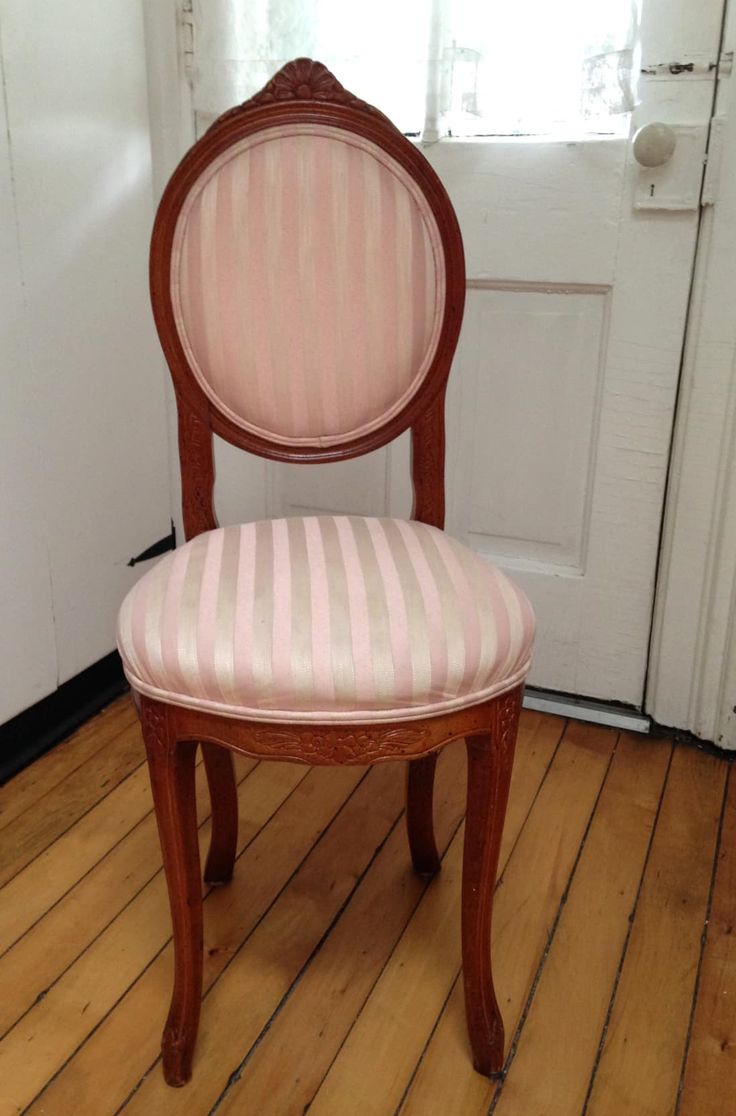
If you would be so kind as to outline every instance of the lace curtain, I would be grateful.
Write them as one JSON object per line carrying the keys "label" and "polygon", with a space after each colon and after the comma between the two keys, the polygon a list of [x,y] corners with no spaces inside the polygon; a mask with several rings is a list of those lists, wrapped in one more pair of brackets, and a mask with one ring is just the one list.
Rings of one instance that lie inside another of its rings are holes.
{"label": "lace curtain", "polygon": [[303,55],[324,62],[348,89],[380,108],[405,132],[431,142],[443,136],[565,134],[585,132],[621,133],[627,126],[626,115],[636,104],[638,0],[402,0],[372,0],[359,4],[344,0],[193,0],[194,48],[194,98],[199,132],[219,113],[257,92],[284,62]]}

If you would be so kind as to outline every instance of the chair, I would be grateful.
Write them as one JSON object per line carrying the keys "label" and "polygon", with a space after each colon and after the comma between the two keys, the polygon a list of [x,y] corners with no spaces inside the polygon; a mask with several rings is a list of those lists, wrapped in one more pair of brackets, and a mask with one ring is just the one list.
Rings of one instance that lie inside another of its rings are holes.
{"label": "chair", "polygon": [[[181,161],[161,199],[151,243],[151,295],[156,324],[176,390],[186,543],[155,566],[130,591],[120,611],[118,645],[140,712],[170,900],[175,948],[175,987],[162,1042],[164,1079],[179,1086],[190,1078],[200,1011],[202,972],[202,907],[194,787],[195,751],[201,744],[212,803],[212,837],[203,878],[222,884],[232,877],[238,812],[231,754],[317,765],[408,761],[406,821],[415,871],[430,875],[440,868],[432,827],[433,781],[438,750],[457,737],[467,740],[468,782],[462,901],[462,950],[468,1026],[475,1068],[485,1076],[501,1072],[504,1038],[489,962],[491,907],[524,679],[529,667],[534,620],[527,598],[501,572],[443,533],[444,393],[463,313],[465,276],[460,232],[450,201],[425,157],[380,112],[349,94],[321,64],[300,58],[285,66],[253,99],[221,116]],[[324,515],[218,528],[213,508],[213,433],[267,459],[306,463],[344,460],[384,445],[410,427],[414,505],[411,521]]]}

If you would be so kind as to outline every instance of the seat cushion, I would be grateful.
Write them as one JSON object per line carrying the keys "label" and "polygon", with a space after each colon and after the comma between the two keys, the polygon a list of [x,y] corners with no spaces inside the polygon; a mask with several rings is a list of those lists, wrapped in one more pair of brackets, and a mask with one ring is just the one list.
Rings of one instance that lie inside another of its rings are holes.
{"label": "seat cushion", "polygon": [[533,612],[524,593],[496,568],[437,528],[396,519],[328,516],[264,521],[206,532],[164,558],[135,585],[122,604],[117,642],[131,686],[140,693],[172,703],[241,718],[284,722],[412,719],[476,704],[518,685],[528,672],[534,627]]}

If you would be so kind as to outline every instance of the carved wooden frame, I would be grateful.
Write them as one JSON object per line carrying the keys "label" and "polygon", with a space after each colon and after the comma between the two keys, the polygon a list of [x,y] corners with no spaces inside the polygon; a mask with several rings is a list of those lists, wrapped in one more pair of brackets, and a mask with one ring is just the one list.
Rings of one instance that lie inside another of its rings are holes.
{"label": "carved wooden frame", "polygon": [[[442,528],[444,523],[445,388],[460,329],[465,295],[464,257],[458,222],[443,186],[421,153],[380,112],[353,96],[319,63],[299,58],[282,69],[255,98],[221,116],[178,165],[160,202],[152,239],[150,277],[155,322],[176,389],[185,532],[188,539],[217,526],[213,502],[214,478],[213,433],[262,457],[306,463],[342,460],[372,451],[412,428],[413,519]],[[438,227],[445,260],[445,306],[438,344],[426,378],[402,410],[378,428],[338,445],[288,445],[256,436],[233,423],[204,392],[190,368],[176,328],[170,290],[171,255],[176,222],[189,191],[207,166],[230,146],[263,128],[298,122],[334,126],[372,141],[394,158],[414,179],[430,206]],[[140,697],[140,710],[174,925],[175,985],[162,1044],[165,1080],[181,1086],[190,1078],[200,1009],[202,970],[202,910],[194,783],[194,754],[201,744],[212,799],[213,829],[204,878],[215,884],[232,877],[237,829],[237,804],[231,754],[311,764],[370,764],[398,759],[408,760],[407,824],[412,860],[418,873],[433,874],[440,866],[432,828],[433,779],[438,749],[464,736],[468,754],[468,800],[463,873],[462,932],[467,1014],[474,1064],[482,1074],[498,1074],[503,1064],[503,1026],[493,990],[489,946],[492,897],[523,687],[518,686],[488,702],[422,719],[353,723],[279,723],[236,719]]]}
{"label": "carved wooden frame", "polygon": [[[413,477],[417,503],[424,513],[415,517],[441,527],[443,453],[438,455],[438,443],[444,444],[444,390],[458,338],[465,300],[465,272],[462,239],[453,207],[439,178],[418,149],[381,113],[349,94],[322,64],[302,58],[284,67],[258,95],[220,117],[182,159],[161,198],[153,230],[150,263],[150,290],[155,321],[177,396],[185,532],[188,538],[217,525],[213,504],[214,468],[212,437],[213,432],[237,446],[269,459],[307,463],[343,460],[376,450],[411,426],[414,461]],[[177,220],[191,188],[214,159],[247,136],[273,126],[305,123],[333,126],[366,139],[381,147],[412,177],[428,202],[438,226],[445,264],[445,301],[442,325],[434,357],[419,388],[400,411],[382,425],[349,441],[327,447],[316,442],[294,446],[266,439],[238,426],[208,397],[194,376],[177,331],[171,294],[171,258]]]}

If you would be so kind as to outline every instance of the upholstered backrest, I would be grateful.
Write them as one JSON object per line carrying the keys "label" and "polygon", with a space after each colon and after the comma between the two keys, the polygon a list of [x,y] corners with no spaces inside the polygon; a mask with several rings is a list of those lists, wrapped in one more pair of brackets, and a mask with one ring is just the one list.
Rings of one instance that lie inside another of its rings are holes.
{"label": "upholstered backrest", "polygon": [[410,174],[375,143],[336,126],[296,123],[263,129],[236,142],[208,165],[189,190],[176,224],[171,261],[172,300],[178,335],[196,380],[213,405],[239,427],[265,439],[291,445],[338,445],[369,433],[397,414],[420,388],[436,352],[444,310],[445,266],[440,234],[428,202]]}
{"label": "upholstered backrest", "polygon": [[212,433],[265,457],[303,462],[337,460],[374,450],[411,426],[416,517],[441,527],[443,519],[444,389],[462,321],[465,286],[462,241],[453,208],[439,179],[421,152],[378,111],[355,98],[319,63],[300,58],[284,67],[255,98],[223,115],[189,151],[172,176],[159,205],[151,246],[151,294],[155,320],[177,393],[185,526],[188,537],[214,525]]}

